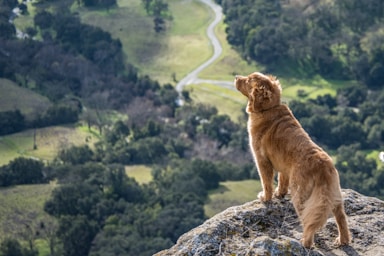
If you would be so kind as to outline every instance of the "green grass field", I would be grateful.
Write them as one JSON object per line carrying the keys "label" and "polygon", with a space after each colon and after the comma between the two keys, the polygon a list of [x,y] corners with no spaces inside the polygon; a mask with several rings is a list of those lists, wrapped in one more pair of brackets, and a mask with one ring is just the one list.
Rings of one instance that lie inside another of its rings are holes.
{"label": "green grass field", "polygon": [[180,79],[204,61],[209,58],[211,53],[210,49],[206,47],[208,40],[205,35],[205,30],[210,18],[207,7],[198,1],[183,1],[173,0],[167,1],[173,17],[173,21],[169,23],[168,31],[164,33],[155,33],[153,27],[153,22],[152,18],[147,16],[140,0],[118,0],[118,8],[112,8],[109,12],[96,10],[94,11],[85,11],[79,7],[78,11],[83,22],[92,25],[97,26],[111,33],[114,38],[119,38],[123,45],[123,49],[126,56],[127,61],[138,67],[141,74],[146,74],[163,84],[173,82],[172,74]]}
{"label": "green grass field", "polygon": [[0,111],[6,111],[18,109],[26,116],[33,116],[35,113],[45,111],[51,104],[49,99],[34,92],[28,89],[19,86],[13,82],[7,79],[0,78]]}
{"label": "green grass field", "polygon": [[135,165],[133,166],[127,166],[125,167],[125,171],[127,175],[128,176],[135,179],[139,184],[144,184],[149,183],[152,179],[152,173],[151,175],[152,168],[142,165]]}
{"label": "green grass field", "polygon": [[93,144],[99,139],[96,135],[96,133],[90,132],[82,127],[78,127],[71,125],[66,126],[55,126],[38,129],[36,131],[36,141],[37,149],[33,150],[34,130],[27,130],[22,132],[0,137],[0,166],[5,164],[17,157],[23,156],[26,157],[35,157],[45,161],[51,161],[57,154],[60,150],[75,145],[83,145],[87,144],[92,148]]}
{"label": "green grass field", "polygon": [[46,201],[47,201],[56,185],[53,183],[49,184],[29,185],[16,186],[7,188],[1,188],[0,191],[0,239],[7,235],[17,235],[16,232],[23,232],[21,229],[25,228],[25,225],[19,225],[22,224],[28,224],[33,228],[37,228],[40,222],[46,220],[50,219],[50,216],[44,212],[43,208]]}
{"label": "green grass field", "polygon": [[201,103],[214,106],[218,109],[219,114],[224,114],[229,115],[232,121],[237,122],[242,115],[246,105],[246,98],[241,94],[235,91],[215,85],[207,84],[198,84],[196,85],[192,85],[186,88],[190,93],[193,102],[197,103]]}
{"label": "green grass field", "polygon": [[218,80],[233,81],[235,75],[247,75],[253,72],[262,70],[264,68],[256,63],[247,63],[229,44],[226,39],[226,34],[225,30],[227,26],[224,22],[220,22],[216,28],[215,32],[222,46],[223,50],[222,54],[219,59],[206,69],[202,71],[200,75],[202,79]]}
{"label": "green grass field", "polygon": [[256,180],[246,180],[242,181],[231,181],[221,182],[219,188],[214,190],[209,193],[209,198],[204,207],[206,216],[210,217],[228,208],[229,207],[239,205],[249,201],[252,201],[257,199],[258,192],[262,191],[260,182]]}

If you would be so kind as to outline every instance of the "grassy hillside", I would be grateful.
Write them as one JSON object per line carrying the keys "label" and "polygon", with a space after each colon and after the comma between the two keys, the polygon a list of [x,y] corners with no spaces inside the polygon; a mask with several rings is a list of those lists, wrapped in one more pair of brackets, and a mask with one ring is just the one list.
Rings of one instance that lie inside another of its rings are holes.
{"label": "grassy hillside", "polygon": [[98,138],[95,133],[89,132],[85,127],[78,127],[71,125],[66,126],[55,126],[38,129],[36,131],[36,141],[37,149],[33,151],[34,130],[27,130],[22,132],[0,137],[0,155],[2,156],[0,159],[0,166],[6,164],[11,160],[19,156],[34,157],[47,161],[51,160],[56,156],[58,151],[64,148],[74,145],[79,145],[88,144],[91,148],[94,143],[98,141]]}
{"label": "grassy hillside", "polygon": [[179,1],[173,0],[167,1],[170,7],[173,16],[173,20],[167,32],[156,34],[154,31],[152,18],[147,16],[144,9],[141,4],[141,0],[119,0],[117,8],[110,9],[110,11],[98,10],[89,11],[82,8],[77,10],[80,14],[82,21],[88,24],[100,27],[112,34],[113,38],[119,38],[123,45],[124,52],[126,56],[127,61],[137,66],[142,74],[147,74],[162,83],[169,83],[173,82],[172,73],[179,79],[196,67],[210,56],[210,49],[206,47],[208,40],[205,35],[205,30],[210,18],[209,13],[204,5],[197,1]]}
{"label": "grassy hillside", "polygon": [[35,113],[44,111],[46,109],[51,105],[50,101],[45,97],[38,94],[28,89],[19,86],[13,82],[7,79],[0,78],[0,111],[5,111],[18,109],[26,116],[33,116]]}
{"label": "grassy hillside", "polygon": [[[118,7],[107,12],[98,10],[90,11],[83,9],[78,10],[82,18],[83,22],[100,27],[121,40],[127,60],[137,66],[142,74],[147,74],[162,83],[168,83],[175,84],[174,75],[178,81],[188,73],[205,61],[210,58],[213,49],[206,46],[210,44],[206,35],[206,28],[213,19],[213,12],[205,5],[198,1],[178,1],[174,0],[168,1],[173,17],[167,32],[158,34],[154,32],[152,18],[147,17],[140,0],[119,0]],[[224,23],[220,23],[216,30],[216,34],[220,39],[223,46],[223,53],[219,60],[206,70],[201,73],[201,78],[217,80],[233,80],[234,74],[246,74],[254,71],[256,67],[247,63],[230,47],[226,41],[225,27]],[[242,102],[238,100],[241,96],[226,89],[211,85],[200,84],[189,88],[192,98],[201,103],[208,103],[217,107],[222,114],[228,114],[237,122],[237,116],[242,114]]]}
{"label": "grassy hillside", "polygon": [[15,235],[26,230],[22,230],[25,226],[19,224],[29,224],[32,228],[36,228],[41,221],[45,221],[50,216],[44,212],[43,207],[45,202],[50,196],[56,185],[53,183],[51,184],[29,185],[18,186],[0,189],[0,239],[7,235]]}
{"label": "grassy hillside", "polygon": [[205,214],[210,217],[228,208],[229,207],[239,205],[249,201],[256,200],[258,193],[262,190],[260,182],[256,180],[246,180],[242,181],[231,181],[221,182],[219,188],[210,192],[208,201],[205,206]]}
{"label": "grassy hillside", "polygon": [[[118,7],[108,10],[90,10],[78,8],[75,4],[73,9],[79,12],[83,22],[99,27],[111,33],[114,38],[119,38],[122,43],[127,61],[139,68],[140,73],[149,75],[163,84],[168,83],[175,84],[174,77],[179,80],[210,57],[212,53],[212,47],[206,47],[209,43],[206,33],[206,28],[213,18],[213,13],[207,6],[196,0],[186,1],[170,0],[168,2],[173,18],[169,25],[168,30],[164,33],[156,34],[153,29],[153,23],[152,18],[147,16],[140,0],[118,0]],[[263,70],[263,66],[243,60],[240,56],[226,41],[226,25],[222,21],[216,28],[215,32],[223,47],[223,52],[219,59],[199,75],[201,79],[232,81],[236,74],[246,75],[255,71]],[[195,101],[216,106],[221,114],[228,114],[235,122],[242,113],[246,101],[240,94],[225,88],[209,84],[199,84],[186,87]],[[283,86],[283,96],[288,99],[298,98],[298,91],[304,92],[302,99],[315,98],[319,95],[329,94],[335,95],[337,88],[350,84],[349,82],[328,81],[320,77],[311,80],[286,77],[279,77]]]}

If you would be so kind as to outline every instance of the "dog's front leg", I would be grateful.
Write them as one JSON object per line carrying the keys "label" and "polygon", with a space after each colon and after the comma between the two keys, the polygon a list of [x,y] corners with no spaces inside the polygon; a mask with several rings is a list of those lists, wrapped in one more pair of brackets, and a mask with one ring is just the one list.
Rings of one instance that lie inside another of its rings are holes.
{"label": "dog's front leg", "polygon": [[257,158],[257,164],[258,172],[260,177],[263,190],[263,191],[258,194],[258,198],[262,201],[264,202],[269,201],[272,199],[273,191],[273,185],[274,171],[271,162],[266,158],[259,156]]}
{"label": "dog's front leg", "polygon": [[281,199],[288,193],[289,183],[289,176],[288,174],[279,172],[278,175],[278,185],[274,193],[274,197]]}

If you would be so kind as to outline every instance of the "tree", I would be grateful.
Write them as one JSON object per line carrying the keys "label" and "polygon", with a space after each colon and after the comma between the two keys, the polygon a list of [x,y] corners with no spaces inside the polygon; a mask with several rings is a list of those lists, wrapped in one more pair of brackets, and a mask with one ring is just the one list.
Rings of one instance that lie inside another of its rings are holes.
{"label": "tree", "polygon": [[228,146],[228,145],[231,140],[231,135],[236,129],[235,125],[233,123],[227,115],[215,115],[208,121],[210,122],[203,123],[203,127],[204,133],[211,137],[212,138],[219,141],[220,142],[219,149],[223,146]]}
{"label": "tree", "polygon": [[107,132],[105,136],[108,143],[112,144],[112,145],[116,144],[117,141],[124,139],[130,134],[130,130],[129,127],[120,120],[119,119],[113,126],[112,130],[108,131]]}
{"label": "tree", "polygon": [[63,243],[64,251],[64,256],[81,256],[88,255],[94,238],[99,230],[99,228],[96,222],[88,219],[85,215],[78,215],[76,216],[62,216],[59,221],[58,235]]}
{"label": "tree", "polygon": [[15,185],[22,184],[36,184],[44,182],[44,178],[43,173],[44,165],[41,161],[22,157],[18,157],[10,162],[9,164],[3,167],[0,171],[2,178],[2,185],[5,186]]}
{"label": "tree", "polygon": [[8,256],[18,256],[23,255],[22,248],[20,244],[17,240],[8,238],[1,242],[0,247],[0,249],[1,255]]}
{"label": "tree", "polygon": [[0,255],[5,256],[37,256],[39,252],[35,251],[26,249],[28,248],[23,248],[17,239],[7,238],[3,240],[0,245]]}
{"label": "tree", "polygon": [[54,19],[54,17],[51,13],[46,11],[47,10],[41,10],[43,11],[39,11],[34,17],[34,24],[40,28],[41,29],[47,29],[51,27],[53,23]]}
{"label": "tree", "polygon": [[205,189],[208,190],[218,188],[220,179],[220,175],[219,175],[216,167],[213,163],[206,161],[197,159],[192,161],[192,166],[191,164],[192,171],[202,178],[202,179],[205,183]]}
{"label": "tree", "polygon": [[88,145],[83,145],[85,146],[73,146],[67,149],[65,149],[61,150],[58,154],[58,158],[65,163],[69,163],[73,165],[82,164],[83,164],[92,160],[93,154],[92,150],[90,149]]}
{"label": "tree", "polygon": [[73,216],[80,215],[88,216],[91,220],[94,214],[92,210],[95,205],[100,201],[102,193],[98,187],[88,184],[84,182],[79,182],[74,184],[65,184],[57,188],[53,191],[51,199],[46,202],[44,206],[44,210],[49,214],[53,216],[58,217],[69,215]]}
{"label": "tree", "polygon": [[109,181],[109,188],[108,195],[115,199],[123,199],[128,202],[139,202],[143,200],[143,194],[141,189],[138,183],[134,179],[127,177],[123,166],[119,165],[113,165],[109,167],[108,179]]}
{"label": "tree", "polygon": [[148,15],[153,16],[154,25],[154,29],[157,33],[162,31],[165,30],[165,20],[167,19],[171,19],[171,16],[169,11],[168,4],[162,0],[142,0],[145,9]]}
{"label": "tree", "polygon": [[349,188],[359,191],[361,193],[374,196],[377,195],[380,186],[374,178],[376,174],[378,178],[381,177],[381,173],[376,171],[377,167],[376,161],[373,159],[369,159],[363,151],[359,150],[360,146],[361,145],[356,144],[352,145],[346,146],[341,146],[338,150],[338,158],[336,164],[337,169],[340,171],[340,182],[342,187]]}
{"label": "tree", "polygon": [[18,132],[22,130],[26,127],[25,119],[24,115],[19,111],[21,110],[13,110],[15,111],[10,111],[0,112],[0,135],[4,135]]}

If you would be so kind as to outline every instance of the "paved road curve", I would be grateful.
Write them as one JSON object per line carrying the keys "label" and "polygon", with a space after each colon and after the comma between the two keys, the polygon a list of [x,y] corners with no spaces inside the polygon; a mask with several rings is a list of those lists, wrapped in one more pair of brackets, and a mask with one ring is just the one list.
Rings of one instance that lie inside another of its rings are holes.
{"label": "paved road curve", "polygon": [[198,79],[198,74],[203,70],[213,63],[217,59],[218,59],[222,52],[222,47],[219,41],[214,32],[216,25],[221,21],[223,16],[222,12],[222,8],[211,0],[199,0],[203,3],[209,6],[213,10],[215,17],[214,19],[207,29],[206,33],[213,47],[214,52],[211,58],[202,64],[178,82],[176,86],[176,90],[181,93],[184,87],[190,84],[209,83],[218,85],[233,89],[233,82],[224,81],[220,81],[206,80]]}

